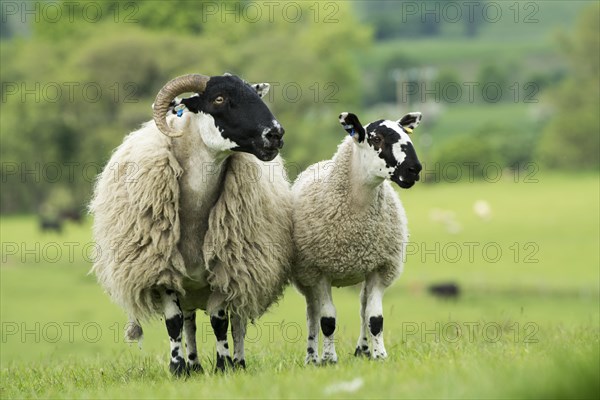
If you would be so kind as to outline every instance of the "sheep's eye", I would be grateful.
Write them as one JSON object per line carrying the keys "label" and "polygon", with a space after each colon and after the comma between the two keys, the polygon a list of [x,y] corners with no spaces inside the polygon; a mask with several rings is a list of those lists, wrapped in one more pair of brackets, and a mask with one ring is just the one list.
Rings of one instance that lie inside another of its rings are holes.
{"label": "sheep's eye", "polygon": [[380,144],[381,142],[381,137],[377,136],[374,136],[372,140],[373,143],[376,144]]}
{"label": "sheep's eye", "polygon": [[219,96],[215,98],[213,102],[216,104],[222,104],[224,102],[224,98],[223,96]]}

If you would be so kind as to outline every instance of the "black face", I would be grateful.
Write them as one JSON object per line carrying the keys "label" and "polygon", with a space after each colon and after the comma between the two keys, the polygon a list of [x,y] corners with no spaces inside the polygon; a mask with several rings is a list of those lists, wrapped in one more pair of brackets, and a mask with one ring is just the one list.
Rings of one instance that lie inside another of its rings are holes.
{"label": "black face", "polygon": [[412,143],[402,144],[401,147],[406,156],[405,161],[397,166],[391,178],[391,180],[397,184],[402,188],[407,189],[413,186],[415,182],[420,180],[419,174],[422,169],[422,165],[419,161]]}
{"label": "black face", "polygon": [[412,143],[406,131],[395,121],[380,120],[367,125],[365,138],[368,144],[378,153],[378,157],[384,161],[385,167],[390,179],[401,187],[406,189],[412,187],[415,182],[419,180],[419,174],[422,168]]}
{"label": "black face", "polygon": [[269,161],[275,158],[283,145],[284,130],[260,97],[256,89],[236,76],[216,76],[210,78],[204,92],[181,101],[189,110],[195,113],[200,112],[211,115],[214,119],[216,127],[220,130],[222,137],[230,140],[237,145],[231,150],[250,153],[261,160]]}

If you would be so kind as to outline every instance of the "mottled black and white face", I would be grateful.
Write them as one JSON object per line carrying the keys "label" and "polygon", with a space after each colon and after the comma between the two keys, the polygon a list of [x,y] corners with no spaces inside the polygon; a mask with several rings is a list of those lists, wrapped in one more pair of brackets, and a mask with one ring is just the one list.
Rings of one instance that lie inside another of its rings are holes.
{"label": "mottled black and white face", "polygon": [[188,98],[174,100],[170,106],[172,113],[177,114],[183,104],[188,111],[198,114],[201,135],[207,146],[217,151],[235,151],[251,153],[261,160],[269,161],[275,158],[283,145],[283,139],[284,129],[276,119],[261,98],[266,95],[270,87],[268,83],[250,84],[233,75],[211,77],[204,92]]}
{"label": "mottled black and white face", "polygon": [[390,179],[401,187],[406,189],[412,187],[419,178],[419,174],[422,168],[409,135],[420,123],[422,116],[420,112],[413,112],[406,115],[397,121],[385,120],[379,120],[363,126],[355,114],[347,113],[342,113],[339,117],[340,122],[344,128],[353,138],[367,161],[363,164],[370,170],[366,173],[385,179]]}

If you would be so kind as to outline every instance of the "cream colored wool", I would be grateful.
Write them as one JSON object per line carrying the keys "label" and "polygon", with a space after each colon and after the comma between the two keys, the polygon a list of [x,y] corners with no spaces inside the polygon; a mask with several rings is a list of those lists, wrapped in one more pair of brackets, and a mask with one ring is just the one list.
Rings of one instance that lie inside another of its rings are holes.
{"label": "cream colored wool", "polygon": [[291,195],[288,180],[280,157],[269,163],[261,162],[250,154],[238,153],[230,157],[222,194],[210,213],[208,232],[205,237],[204,249],[204,258],[209,273],[208,281],[212,287],[227,295],[226,300],[232,312],[252,318],[262,315],[270,305],[280,297],[290,277],[290,264],[293,253],[291,209]]}
{"label": "cream colored wool", "polygon": [[300,286],[311,286],[317,283],[320,276],[328,276],[333,286],[347,286],[363,281],[368,273],[377,270],[381,272],[384,285],[388,286],[401,274],[403,266],[403,255],[408,236],[406,215],[398,196],[387,180],[375,188],[372,195],[364,195],[364,188],[358,188],[353,177],[359,173],[352,170],[352,159],[355,148],[352,138],[348,137],[340,145],[332,160],[320,162],[311,166],[299,176],[292,188],[294,203],[293,217],[294,229],[294,238],[297,254],[297,259],[293,269],[293,280]]}
{"label": "cream colored wool", "polygon": [[[90,209],[94,216],[93,235],[100,250],[92,269],[101,284],[115,302],[127,312],[131,320],[145,320],[163,313],[157,288],[162,287],[177,291],[180,297],[186,295],[184,287],[197,271],[189,269],[206,267],[210,287],[197,289],[209,293],[189,293],[193,297],[206,299],[211,291],[217,289],[227,297],[227,308],[243,317],[257,318],[280,296],[287,282],[292,254],[291,211],[291,197],[281,158],[268,163],[261,162],[253,156],[242,153],[233,153],[229,158],[219,197],[210,214],[203,249],[198,248],[198,252],[203,252],[204,265],[186,265],[180,249],[180,178],[184,172],[173,154],[172,139],[161,134],[152,121],[137,131],[130,134],[116,150],[97,181]],[[253,170],[262,172],[249,177],[247,172]]]}

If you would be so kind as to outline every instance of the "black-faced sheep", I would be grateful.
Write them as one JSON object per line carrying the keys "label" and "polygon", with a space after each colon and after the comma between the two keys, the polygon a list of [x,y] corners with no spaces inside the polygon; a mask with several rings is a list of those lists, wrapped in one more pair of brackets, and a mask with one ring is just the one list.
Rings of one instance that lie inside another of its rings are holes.
{"label": "black-faced sheep", "polygon": [[[163,314],[170,339],[170,369],[176,376],[191,370],[202,370],[197,354],[195,335],[195,310],[207,310],[217,341],[217,369],[223,370],[227,363],[245,367],[244,338],[247,320],[259,317],[281,294],[287,282],[292,254],[291,197],[282,161],[278,156],[284,131],[260,97],[268,91],[269,84],[251,85],[235,76],[186,75],[170,81],[158,93],[154,106],[154,120],[128,136],[116,150],[97,181],[90,209],[94,216],[93,235],[102,252],[92,267],[99,281],[112,298],[127,311],[132,322],[126,334],[129,339],[138,339],[143,334],[139,322]],[[234,343],[234,360],[230,358],[227,336],[230,313]],[[195,91],[195,96],[173,102],[177,95]],[[185,331],[188,364],[183,354],[182,335]]]}
{"label": "black-faced sheep", "polygon": [[382,304],[383,292],[402,272],[404,251],[408,236],[406,216],[400,200],[388,181],[392,181],[402,188],[410,188],[419,178],[421,165],[408,135],[421,121],[421,113],[410,113],[398,121],[381,120],[362,126],[355,114],[340,114],[340,123],[350,135],[345,139],[332,159],[312,165],[298,177],[292,188],[293,200],[294,241],[298,253],[293,270],[293,283],[306,298],[307,306],[308,340],[306,363],[318,362],[319,323],[324,336],[322,362],[337,362],[337,357],[333,340],[336,323],[336,313],[331,294],[331,286],[342,287],[363,282],[360,298],[361,329],[355,355],[371,355],[367,331],[371,333],[372,358],[383,358],[387,356],[383,341],[383,319]]}

